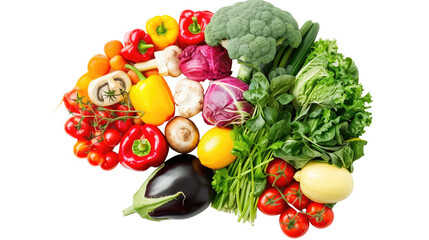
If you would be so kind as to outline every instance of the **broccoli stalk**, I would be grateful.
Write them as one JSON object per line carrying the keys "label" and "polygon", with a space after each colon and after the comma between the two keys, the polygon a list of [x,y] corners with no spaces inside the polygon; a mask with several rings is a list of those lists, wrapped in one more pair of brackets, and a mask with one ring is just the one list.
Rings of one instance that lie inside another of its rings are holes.
{"label": "broccoli stalk", "polygon": [[208,45],[215,46],[221,44],[226,48],[231,59],[237,59],[241,65],[240,70],[237,77],[245,81],[249,79],[254,70],[259,71],[261,64],[265,64],[271,62],[274,58],[276,54],[276,46],[280,44],[294,48],[298,47],[301,41],[301,36],[297,22],[290,13],[274,6],[271,4],[262,0],[248,0],[244,2],[239,2],[233,5],[224,7],[218,10],[214,15],[205,30],[205,40]]}

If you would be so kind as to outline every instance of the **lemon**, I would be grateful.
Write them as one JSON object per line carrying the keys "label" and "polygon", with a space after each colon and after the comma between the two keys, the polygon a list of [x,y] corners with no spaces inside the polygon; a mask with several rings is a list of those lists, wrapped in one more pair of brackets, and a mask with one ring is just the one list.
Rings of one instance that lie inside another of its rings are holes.
{"label": "lemon", "polygon": [[202,165],[212,169],[219,169],[227,166],[235,160],[237,157],[230,153],[233,148],[233,141],[230,136],[231,129],[214,127],[205,133],[201,139],[198,145],[197,149],[197,153]]}

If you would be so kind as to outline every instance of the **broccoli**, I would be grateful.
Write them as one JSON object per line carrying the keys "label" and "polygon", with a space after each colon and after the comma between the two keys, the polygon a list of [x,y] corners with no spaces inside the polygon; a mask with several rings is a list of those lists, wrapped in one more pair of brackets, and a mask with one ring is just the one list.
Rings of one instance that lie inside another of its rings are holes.
{"label": "broccoli", "polygon": [[[258,66],[263,63],[269,63],[274,59],[276,52],[276,46],[279,44],[288,45],[294,48],[298,47],[301,41],[301,37],[298,25],[296,21],[290,13],[276,7],[269,3],[262,0],[247,0],[247,1],[224,7],[218,10],[211,19],[210,23],[205,27],[205,40],[208,45],[215,46],[220,43],[227,48],[230,59],[239,59],[247,63],[251,66]],[[242,65],[244,69],[249,66]]]}

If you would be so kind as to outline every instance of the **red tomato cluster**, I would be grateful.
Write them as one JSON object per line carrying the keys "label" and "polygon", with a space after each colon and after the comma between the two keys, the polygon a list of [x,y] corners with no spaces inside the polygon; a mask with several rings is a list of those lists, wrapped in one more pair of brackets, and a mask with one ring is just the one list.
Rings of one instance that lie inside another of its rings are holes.
{"label": "red tomato cluster", "polygon": [[119,162],[117,153],[113,150],[121,141],[123,135],[135,124],[140,124],[139,119],[131,118],[136,115],[131,107],[118,103],[112,106],[101,108],[94,106],[90,106],[79,100],[75,88],[64,95],[63,100],[64,104],[69,112],[74,115],[65,122],[65,132],[77,140],[73,150],[76,157],[81,158],[86,158],[91,165],[95,166],[99,166],[104,170],[110,170],[116,167]]}
{"label": "red tomato cluster", "polygon": [[280,215],[279,220],[280,227],[284,234],[290,237],[295,238],[301,237],[308,231],[310,224],[317,228],[326,228],[334,221],[334,214],[331,208],[321,203],[313,202],[302,193],[298,183],[293,178],[295,173],[295,169],[283,160],[277,158],[270,162],[266,170],[267,176],[267,181],[268,185],[259,198],[258,205],[258,209],[263,213],[269,215]]}

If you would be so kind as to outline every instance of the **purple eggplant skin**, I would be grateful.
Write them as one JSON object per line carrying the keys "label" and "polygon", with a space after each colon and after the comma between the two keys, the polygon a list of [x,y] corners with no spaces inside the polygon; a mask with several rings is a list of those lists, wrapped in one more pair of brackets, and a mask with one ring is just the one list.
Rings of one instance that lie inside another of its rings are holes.
{"label": "purple eggplant skin", "polygon": [[181,154],[173,157],[165,162],[165,165],[154,176],[148,183],[145,194],[146,198],[156,198],[175,194],[178,192],[184,192],[175,199],[157,208],[148,214],[155,219],[184,219],[192,217],[202,212],[210,205],[214,195],[214,191],[211,185],[213,174],[213,170],[202,165],[197,157],[189,154]]}

